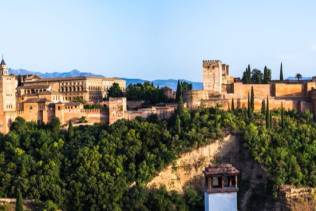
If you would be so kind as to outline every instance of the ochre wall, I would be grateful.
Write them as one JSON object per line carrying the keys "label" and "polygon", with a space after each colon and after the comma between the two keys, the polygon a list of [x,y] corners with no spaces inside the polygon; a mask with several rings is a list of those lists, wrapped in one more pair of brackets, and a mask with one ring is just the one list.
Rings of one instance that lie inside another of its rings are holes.
{"label": "ochre wall", "polygon": [[132,120],[136,118],[137,117],[141,117],[146,118],[150,116],[151,115],[157,115],[159,119],[166,119],[170,117],[174,113],[176,109],[176,105],[170,105],[168,106],[160,106],[148,108],[141,109],[133,111],[128,111],[127,114],[126,118],[129,120]]}
{"label": "ochre wall", "polygon": [[269,84],[243,84],[240,82],[238,82],[233,84],[234,88],[234,93],[233,97],[236,99],[239,98],[243,98],[247,99],[248,97],[248,92],[250,95],[251,89],[252,86],[256,97],[262,98],[266,98],[267,96],[271,96],[271,85]]}
{"label": "ochre wall", "polygon": [[275,90],[275,97],[305,97],[304,84],[300,83],[301,84],[290,84],[280,83],[276,83],[274,84]]}

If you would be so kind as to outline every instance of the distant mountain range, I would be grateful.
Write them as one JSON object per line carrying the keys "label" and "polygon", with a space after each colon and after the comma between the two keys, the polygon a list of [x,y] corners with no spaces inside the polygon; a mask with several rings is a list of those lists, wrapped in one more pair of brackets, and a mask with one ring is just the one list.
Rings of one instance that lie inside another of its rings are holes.
{"label": "distant mountain range", "polygon": [[[88,72],[82,72],[78,70],[72,70],[68,72],[60,72],[44,73],[37,71],[32,71],[24,69],[14,69],[10,68],[9,71],[10,74],[21,75],[34,74],[39,76],[43,78],[68,77],[89,76],[103,76],[101,75],[95,74]],[[146,81],[152,82],[155,86],[164,87],[168,87],[174,90],[176,90],[178,80],[174,79],[165,79],[167,80],[161,79],[151,81],[142,79],[137,79],[123,78],[126,82],[127,86],[131,84],[143,83]],[[182,80],[192,84],[194,90],[198,90],[202,89],[203,86],[201,82],[194,82],[186,80]]]}
{"label": "distant mountain range", "polygon": [[10,74],[21,75],[34,74],[39,76],[43,78],[47,78],[64,77],[70,77],[87,76],[102,76],[91,73],[87,72],[82,72],[78,70],[75,69],[68,72],[60,72],[44,73],[36,71],[32,71],[24,69],[14,69],[10,68],[9,71]]}

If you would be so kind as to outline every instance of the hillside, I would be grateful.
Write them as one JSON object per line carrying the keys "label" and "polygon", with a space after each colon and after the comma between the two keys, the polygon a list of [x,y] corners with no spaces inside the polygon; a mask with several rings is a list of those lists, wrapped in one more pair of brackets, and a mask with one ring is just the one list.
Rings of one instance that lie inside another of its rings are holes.
{"label": "hillside", "polygon": [[204,179],[203,171],[205,167],[211,163],[231,163],[241,171],[239,188],[238,197],[239,200],[238,205],[240,210],[252,210],[256,207],[262,207],[255,210],[269,210],[273,207],[278,206],[271,197],[267,196],[265,189],[267,185],[267,174],[259,165],[251,159],[247,150],[243,146],[238,136],[233,135],[229,135],[222,139],[216,140],[205,146],[194,149],[192,151],[182,154],[173,164],[168,166],[150,181],[147,185],[148,188],[157,188],[163,186],[165,186],[168,191],[175,191],[181,194],[189,187],[193,187],[201,192],[203,191]]}

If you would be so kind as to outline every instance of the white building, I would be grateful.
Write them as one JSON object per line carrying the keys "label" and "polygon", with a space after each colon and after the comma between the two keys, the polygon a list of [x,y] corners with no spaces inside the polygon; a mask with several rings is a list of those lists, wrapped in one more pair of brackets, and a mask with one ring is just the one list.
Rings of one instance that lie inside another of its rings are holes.
{"label": "white building", "polygon": [[204,195],[205,207],[205,211],[237,211],[237,205],[238,177],[239,171],[234,167],[230,164],[221,164],[219,165],[209,166],[205,168],[204,174],[205,176],[205,191]]}

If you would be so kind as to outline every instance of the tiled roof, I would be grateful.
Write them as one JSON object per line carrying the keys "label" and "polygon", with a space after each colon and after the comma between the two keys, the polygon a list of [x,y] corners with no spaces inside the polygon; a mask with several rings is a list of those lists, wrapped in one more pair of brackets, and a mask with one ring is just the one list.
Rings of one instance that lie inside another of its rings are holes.
{"label": "tiled roof", "polygon": [[26,100],[25,99],[24,103],[44,103],[48,100],[47,99],[43,98],[31,98]]}
{"label": "tiled roof", "polygon": [[204,173],[206,175],[214,175],[225,174],[229,174],[234,175],[239,174],[239,170],[235,168],[232,164],[221,164],[217,165],[209,165],[209,166],[205,168]]}

